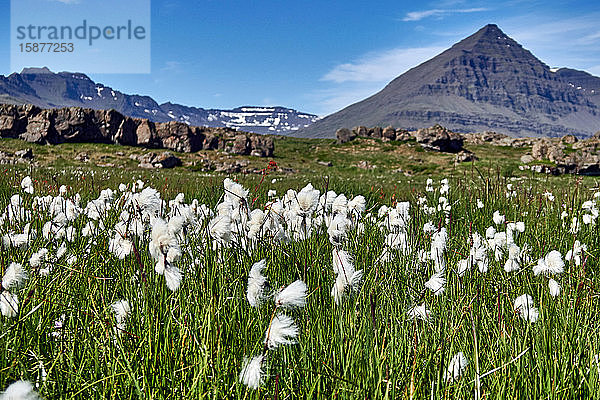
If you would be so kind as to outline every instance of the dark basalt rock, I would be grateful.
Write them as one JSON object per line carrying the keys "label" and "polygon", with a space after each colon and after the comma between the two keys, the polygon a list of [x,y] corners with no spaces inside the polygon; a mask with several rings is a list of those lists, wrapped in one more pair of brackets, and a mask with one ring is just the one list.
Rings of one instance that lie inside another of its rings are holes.
{"label": "dark basalt rock", "polygon": [[136,119],[124,116],[115,110],[97,110],[75,107],[56,109],[43,109],[33,106],[0,105],[0,137],[19,138],[30,142],[44,144],[54,144],[68,142],[89,142],[112,143],[153,148],[163,148],[179,152],[189,153],[204,149],[213,150],[231,148],[235,154],[272,157],[274,149],[274,143],[271,137],[240,132],[229,128],[192,127],[184,123],[173,121],[156,123],[145,119]]}
{"label": "dark basalt rock", "polygon": [[346,128],[341,128],[336,131],[336,134],[337,142],[341,144],[354,140],[356,138],[356,134]]}
{"label": "dark basalt rock", "polygon": [[432,127],[418,130],[415,136],[417,141],[424,149],[443,152],[457,153],[462,149],[463,143],[463,139],[461,135],[445,128],[438,124],[437,124]]}

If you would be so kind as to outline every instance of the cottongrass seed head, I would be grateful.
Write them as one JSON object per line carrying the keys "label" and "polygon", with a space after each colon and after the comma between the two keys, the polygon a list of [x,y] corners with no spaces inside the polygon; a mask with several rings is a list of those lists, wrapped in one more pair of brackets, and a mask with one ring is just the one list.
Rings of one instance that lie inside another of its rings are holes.
{"label": "cottongrass seed head", "polygon": [[265,342],[270,350],[282,345],[294,344],[299,332],[298,328],[295,324],[292,318],[284,314],[278,313],[273,319],[265,335]]}
{"label": "cottongrass seed head", "polygon": [[19,302],[18,298],[16,294],[12,294],[7,291],[2,291],[0,294],[0,313],[4,316],[9,318],[13,318],[17,316],[19,307]]}
{"label": "cottongrass seed head", "polygon": [[334,285],[331,290],[331,294],[334,298],[335,302],[339,304],[345,291],[349,288],[355,291],[358,290],[363,274],[362,270],[355,271],[352,258],[346,251],[333,249],[333,269],[335,274],[337,274]]}
{"label": "cottongrass seed head", "polygon": [[239,375],[239,381],[248,387],[252,389],[256,389],[262,384],[263,380],[263,374],[262,365],[265,355],[260,355],[250,358],[252,359],[246,358],[244,360],[243,367]]}
{"label": "cottongrass seed head", "polygon": [[544,258],[540,258],[537,264],[533,267],[533,271],[536,276],[541,274],[546,276],[563,273],[564,269],[564,262],[561,253],[555,250],[553,250],[547,254]]}
{"label": "cottongrass seed head", "polygon": [[431,313],[430,311],[425,304],[422,305],[413,307],[407,311],[407,314],[410,319],[415,320],[422,320],[426,321],[430,319]]}
{"label": "cottongrass seed head", "polygon": [[7,388],[3,394],[0,394],[0,400],[35,400],[40,399],[39,395],[34,390],[33,386],[30,382],[21,380],[15,382],[9,386]]}
{"label": "cottongrass seed head", "polygon": [[28,277],[28,274],[21,264],[12,262],[6,270],[3,277],[2,282],[2,287],[5,289],[17,288],[21,286],[25,281]]}
{"label": "cottongrass seed head", "polygon": [[561,291],[561,287],[559,283],[555,280],[553,279],[549,279],[549,283],[548,283],[551,296],[554,297],[555,297],[559,296]]}
{"label": "cottongrass seed head", "polygon": [[264,259],[252,265],[248,278],[248,283],[246,296],[248,301],[252,307],[257,307],[261,303],[263,296],[263,292],[264,286],[266,282],[266,277],[262,275],[262,271],[266,268],[266,262]]}
{"label": "cottongrass seed head", "polygon": [[301,280],[297,280],[282,290],[277,294],[275,298],[275,302],[278,307],[288,308],[301,307],[305,306],[306,302],[307,288],[306,284]]}
{"label": "cottongrass seed head", "polygon": [[469,362],[463,352],[458,352],[451,360],[448,366],[447,370],[444,375],[444,379],[451,382],[457,380],[463,373],[468,365]]}
{"label": "cottongrass seed head", "polygon": [[539,317],[539,313],[538,309],[534,305],[533,297],[528,294],[524,294],[524,295],[517,297],[514,302],[514,311],[520,315],[523,319],[532,323],[536,322]]}
{"label": "cottongrass seed head", "polygon": [[445,288],[446,280],[444,276],[444,272],[435,272],[431,277],[425,284],[425,287],[433,292],[436,296],[440,295],[444,292]]}
{"label": "cottongrass seed head", "polygon": [[117,334],[121,334],[122,331],[125,330],[126,325],[125,321],[131,312],[131,308],[129,302],[126,300],[119,300],[112,304],[111,307],[114,314],[116,322],[115,331]]}

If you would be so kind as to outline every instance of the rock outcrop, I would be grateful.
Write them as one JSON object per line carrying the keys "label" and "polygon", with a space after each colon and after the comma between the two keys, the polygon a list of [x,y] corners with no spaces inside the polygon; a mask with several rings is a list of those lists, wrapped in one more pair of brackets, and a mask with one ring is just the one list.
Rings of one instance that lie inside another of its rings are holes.
{"label": "rock outcrop", "polygon": [[355,139],[357,135],[353,132],[346,128],[341,128],[336,131],[336,134],[337,142],[341,144],[341,143],[345,143],[351,141]]}
{"label": "rock outcrop", "polygon": [[274,144],[271,137],[240,132],[229,128],[196,127],[174,121],[156,123],[145,119],[127,117],[114,110],[97,110],[75,107],[56,109],[43,109],[30,105],[19,106],[2,104],[0,108],[0,137],[18,138],[29,142],[43,144],[55,144],[67,142],[86,142],[111,143],[152,148],[165,148],[173,151],[189,153],[204,149],[211,150],[226,150],[235,154],[268,157],[273,156]]}
{"label": "rock outcrop", "polygon": [[461,134],[453,132],[438,124],[428,128],[420,129],[416,131],[410,132],[404,129],[397,129],[391,126],[369,128],[362,126],[357,126],[351,131],[346,128],[341,128],[337,130],[336,135],[338,143],[345,143],[353,140],[359,137],[379,139],[385,142],[392,141],[408,141],[414,139],[423,149],[434,151],[456,153],[460,152],[463,148],[464,137]]}
{"label": "rock outcrop", "polygon": [[462,149],[463,143],[463,139],[461,135],[445,128],[438,124],[437,124],[432,127],[417,130],[415,137],[417,142],[425,149],[430,150],[444,152],[457,153]]}
{"label": "rock outcrop", "polygon": [[141,155],[134,155],[130,156],[130,158],[140,162],[139,167],[142,168],[152,169],[155,168],[172,168],[181,165],[182,163],[180,159],[169,152],[164,152],[159,154],[152,152]]}

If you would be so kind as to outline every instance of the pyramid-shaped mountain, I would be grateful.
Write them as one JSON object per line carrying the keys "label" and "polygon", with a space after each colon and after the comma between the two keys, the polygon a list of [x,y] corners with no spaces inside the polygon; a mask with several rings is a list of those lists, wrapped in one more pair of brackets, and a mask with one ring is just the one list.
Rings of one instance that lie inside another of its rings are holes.
{"label": "pyramid-shaped mountain", "polygon": [[600,93],[597,89],[600,79],[581,71],[567,69],[553,70],[500,30],[496,25],[490,24],[433,58],[399,76],[378,93],[329,116],[298,132],[297,136],[314,137],[332,137],[337,129],[343,127],[392,125],[397,128],[416,129],[438,123],[458,132],[471,132],[494,131],[515,136],[558,136],[566,134],[591,135],[600,129]]}

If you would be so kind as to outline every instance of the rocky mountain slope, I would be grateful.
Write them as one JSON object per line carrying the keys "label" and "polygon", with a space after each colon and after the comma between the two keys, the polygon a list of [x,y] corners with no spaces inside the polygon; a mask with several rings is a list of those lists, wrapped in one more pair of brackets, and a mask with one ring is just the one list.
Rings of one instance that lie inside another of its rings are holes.
{"label": "rocky mountain slope", "polygon": [[146,118],[154,122],[178,121],[194,126],[227,127],[257,133],[287,134],[305,127],[318,120],[317,116],[282,107],[242,107],[229,110],[206,109],[170,103],[159,104],[149,96],[129,95],[93,81],[85,74],[66,72],[54,73],[46,68],[28,68],[19,73],[14,73],[8,76],[0,76],[0,102],[12,104],[31,104],[43,108],[82,107],[100,110],[115,109],[124,115],[136,118]]}
{"label": "rocky mountain slope", "polygon": [[439,123],[455,131],[466,132],[494,131],[515,136],[561,136],[567,134],[590,135],[600,129],[600,106],[597,95],[599,79],[584,72],[566,69],[552,70],[545,64],[494,25],[487,25],[474,34],[461,41],[437,56],[397,77],[378,93],[329,116],[294,134],[303,137],[334,137],[336,130],[341,127],[350,128],[358,125],[381,126],[391,125],[412,130]]}

